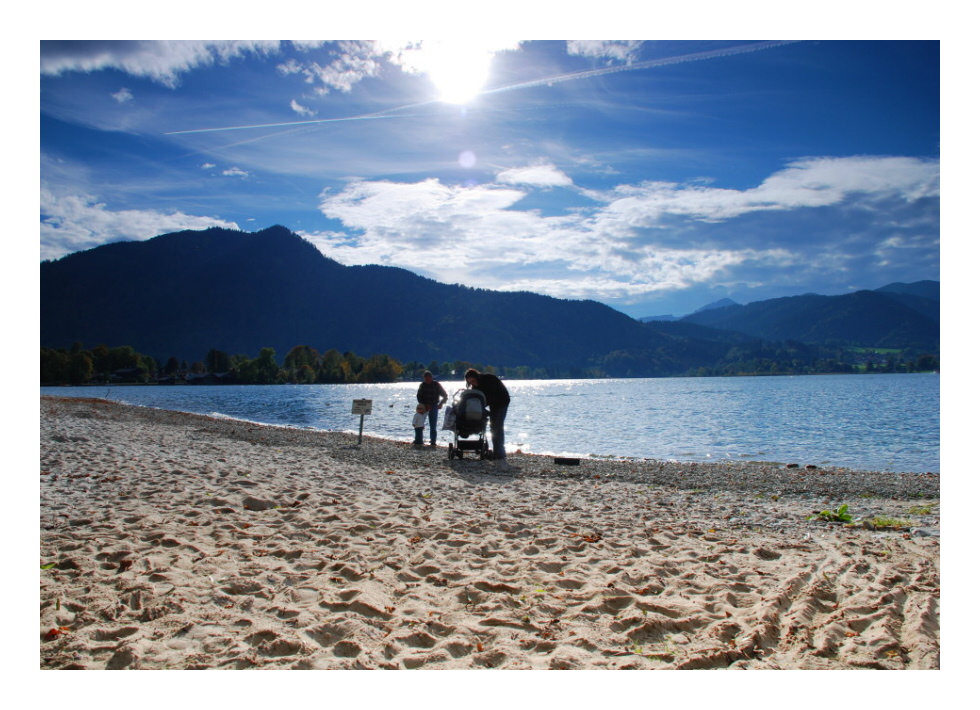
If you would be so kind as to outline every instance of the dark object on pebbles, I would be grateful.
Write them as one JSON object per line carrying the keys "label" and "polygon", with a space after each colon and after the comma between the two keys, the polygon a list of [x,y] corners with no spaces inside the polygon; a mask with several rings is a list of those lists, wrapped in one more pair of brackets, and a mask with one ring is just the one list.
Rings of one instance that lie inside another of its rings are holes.
{"label": "dark object on pebbles", "polygon": [[578,458],[554,457],[554,463],[560,465],[567,465],[576,466],[580,464],[580,459]]}

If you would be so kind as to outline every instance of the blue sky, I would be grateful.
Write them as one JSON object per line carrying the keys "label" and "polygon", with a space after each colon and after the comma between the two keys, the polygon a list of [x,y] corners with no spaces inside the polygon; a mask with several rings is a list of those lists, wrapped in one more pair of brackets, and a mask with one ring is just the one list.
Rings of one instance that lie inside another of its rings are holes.
{"label": "blue sky", "polygon": [[323,42],[42,41],[40,48],[40,255],[43,260],[118,240],[146,239],[170,231],[222,226],[254,231],[282,223],[343,264],[375,263],[402,267],[442,282],[598,300],[636,317],[687,313],[724,296],[742,303],[809,292],[836,294],[893,283],[939,278],[939,198],[940,78],[938,41],[469,41],[462,43],[410,40]]}

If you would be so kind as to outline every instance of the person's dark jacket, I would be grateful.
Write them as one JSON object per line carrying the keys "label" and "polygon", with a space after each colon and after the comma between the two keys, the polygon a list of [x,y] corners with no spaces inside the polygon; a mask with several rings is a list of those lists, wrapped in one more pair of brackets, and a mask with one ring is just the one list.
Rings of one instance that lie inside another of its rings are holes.
{"label": "person's dark jacket", "polygon": [[417,394],[417,401],[431,408],[436,408],[447,400],[448,396],[442,385],[437,381],[433,380],[431,383],[423,382],[420,385]]}
{"label": "person's dark jacket", "polygon": [[498,377],[492,374],[486,373],[482,373],[477,376],[477,383],[475,389],[482,391],[487,401],[487,404],[491,411],[508,406],[510,402],[510,396],[506,387]]}

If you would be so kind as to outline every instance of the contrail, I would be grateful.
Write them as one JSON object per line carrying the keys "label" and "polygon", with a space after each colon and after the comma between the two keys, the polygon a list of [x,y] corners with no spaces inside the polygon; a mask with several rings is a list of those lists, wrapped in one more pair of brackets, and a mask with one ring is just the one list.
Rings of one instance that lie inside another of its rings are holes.
{"label": "contrail", "polygon": [[568,81],[595,77],[609,74],[704,60],[758,51],[793,43],[799,40],[786,40],[782,41],[768,41],[678,56],[645,61],[631,64],[568,73],[546,78],[528,81],[484,91],[479,95],[486,95],[521,89],[553,84]]}
{"label": "contrail", "polygon": [[[615,73],[638,70],[737,55],[758,51],[793,43],[800,40],[782,40],[778,41],[766,41],[690,54],[645,61],[632,64],[573,72],[485,90],[477,94],[480,96],[497,94],[517,90],[600,76]],[[181,135],[225,131],[298,126],[342,122],[411,117],[420,114],[402,114],[397,112],[439,103],[437,99],[357,116],[274,123],[183,130],[167,132],[163,135]]]}
{"label": "contrail", "polygon": [[[400,117],[393,115],[369,114],[359,116],[325,119],[259,124],[210,128],[182,130],[166,132],[163,135],[175,135],[237,130],[242,130],[262,128],[293,127],[305,125],[362,120],[368,120]],[[398,110],[399,109],[393,109],[388,112]]]}

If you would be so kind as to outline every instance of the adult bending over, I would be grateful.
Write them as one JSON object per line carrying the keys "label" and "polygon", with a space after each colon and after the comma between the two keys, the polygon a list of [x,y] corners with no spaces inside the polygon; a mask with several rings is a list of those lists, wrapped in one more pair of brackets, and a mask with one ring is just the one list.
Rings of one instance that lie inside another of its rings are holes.
{"label": "adult bending over", "polygon": [[479,389],[485,396],[489,410],[489,414],[491,429],[492,458],[500,460],[506,460],[504,425],[510,400],[510,396],[506,387],[498,377],[492,374],[480,372],[474,369],[470,369],[465,372],[464,378],[470,388]]}

